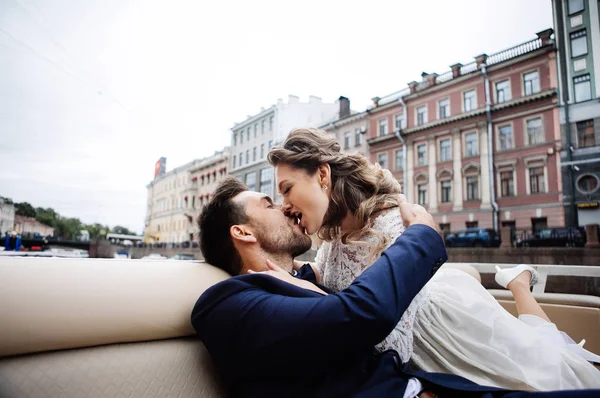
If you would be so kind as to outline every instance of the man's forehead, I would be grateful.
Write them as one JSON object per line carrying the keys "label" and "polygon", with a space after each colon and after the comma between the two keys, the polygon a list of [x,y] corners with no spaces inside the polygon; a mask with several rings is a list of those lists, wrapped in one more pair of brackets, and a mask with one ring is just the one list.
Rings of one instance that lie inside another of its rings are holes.
{"label": "man's forehead", "polygon": [[240,193],[233,198],[233,201],[243,205],[252,204],[257,204],[264,200],[268,200],[266,201],[273,202],[269,196],[262,193],[251,191],[245,191]]}

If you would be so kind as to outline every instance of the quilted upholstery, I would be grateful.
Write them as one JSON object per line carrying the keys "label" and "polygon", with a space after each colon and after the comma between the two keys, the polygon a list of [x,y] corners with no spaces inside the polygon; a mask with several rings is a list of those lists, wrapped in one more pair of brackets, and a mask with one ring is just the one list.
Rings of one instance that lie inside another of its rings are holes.
{"label": "quilted upholstery", "polygon": [[121,344],[51,352],[0,359],[0,398],[30,397],[35,398],[76,398],[105,397],[109,398],[142,397],[215,398],[226,396],[214,373],[211,361],[202,343],[192,338],[183,338],[158,341]]}
{"label": "quilted upholstery", "polygon": [[189,319],[192,309],[197,299],[207,288],[228,277],[226,273],[207,264],[198,262],[125,260],[36,258],[2,258],[0,262],[0,302],[10,305],[0,305],[0,357],[12,355],[116,343],[146,341],[181,337],[195,334]]}

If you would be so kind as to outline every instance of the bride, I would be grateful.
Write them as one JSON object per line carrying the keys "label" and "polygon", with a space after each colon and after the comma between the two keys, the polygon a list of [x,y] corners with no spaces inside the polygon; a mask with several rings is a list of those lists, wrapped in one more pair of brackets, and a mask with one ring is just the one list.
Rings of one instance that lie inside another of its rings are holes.
{"label": "bride", "polygon": [[[422,370],[457,374],[480,384],[512,389],[545,390],[596,388],[600,387],[600,372],[585,359],[599,361],[599,357],[585,350],[556,328],[533,297],[529,289],[536,281],[536,272],[530,267],[523,265],[514,268],[498,270],[496,282],[512,291],[519,314],[518,319],[506,312],[475,278],[462,270],[443,266],[415,298],[392,333],[378,345],[379,350],[395,349],[404,362],[410,362]],[[341,153],[339,144],[322,130],[298,129],[292,132],[281,147],[272,148],[267,158],[276,168],[278,187],[284,199],[282,210],[299,219],[307,234],[317,234],[324,241],[312,266],[319,282],[335,292],[344,289],[389,245],[405,230],[396,204],[400,186],[389,172],[373,165],[361,155]]]}

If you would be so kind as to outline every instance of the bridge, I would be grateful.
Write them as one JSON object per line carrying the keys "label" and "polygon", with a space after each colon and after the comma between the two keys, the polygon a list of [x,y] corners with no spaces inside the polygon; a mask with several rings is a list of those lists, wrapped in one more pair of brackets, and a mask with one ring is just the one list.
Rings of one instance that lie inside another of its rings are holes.
{"label": "bridge", "polygon": [[[66,240],[54,238],[45,238],[41,237],[37,238],[27,237],[21,238],[22,246],[23,247],[30,250],[45,250],[52,246],[53,247],[64,247],[83,250],[89,251],[90,247],[90,241]],[[0,243],[1,247],[5,247],[5,237],[0,238]]]}

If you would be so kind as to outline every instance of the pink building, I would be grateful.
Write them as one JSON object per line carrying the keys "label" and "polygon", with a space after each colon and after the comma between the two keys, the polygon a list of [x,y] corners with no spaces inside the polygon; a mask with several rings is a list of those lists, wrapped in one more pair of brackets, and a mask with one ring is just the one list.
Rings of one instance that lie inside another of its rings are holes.
{"label": "pink building", "polygon": [[561,141],[557,92],[556,52],[551,29],[538,33],[538,38],[490,56],[482,54],[472,63],[451,65],[451,70],[441,75],[423,73],[421,82],[411,82],[408,89],[383,98],[375,98],[373,106],[369,111],[369,150],[372,161],[390,169],[404,186],[409,199],[427,207],[444,231],[455,231],[468,227],[498,228],[504,225],[522,228],[565,225],[559,155]]}

